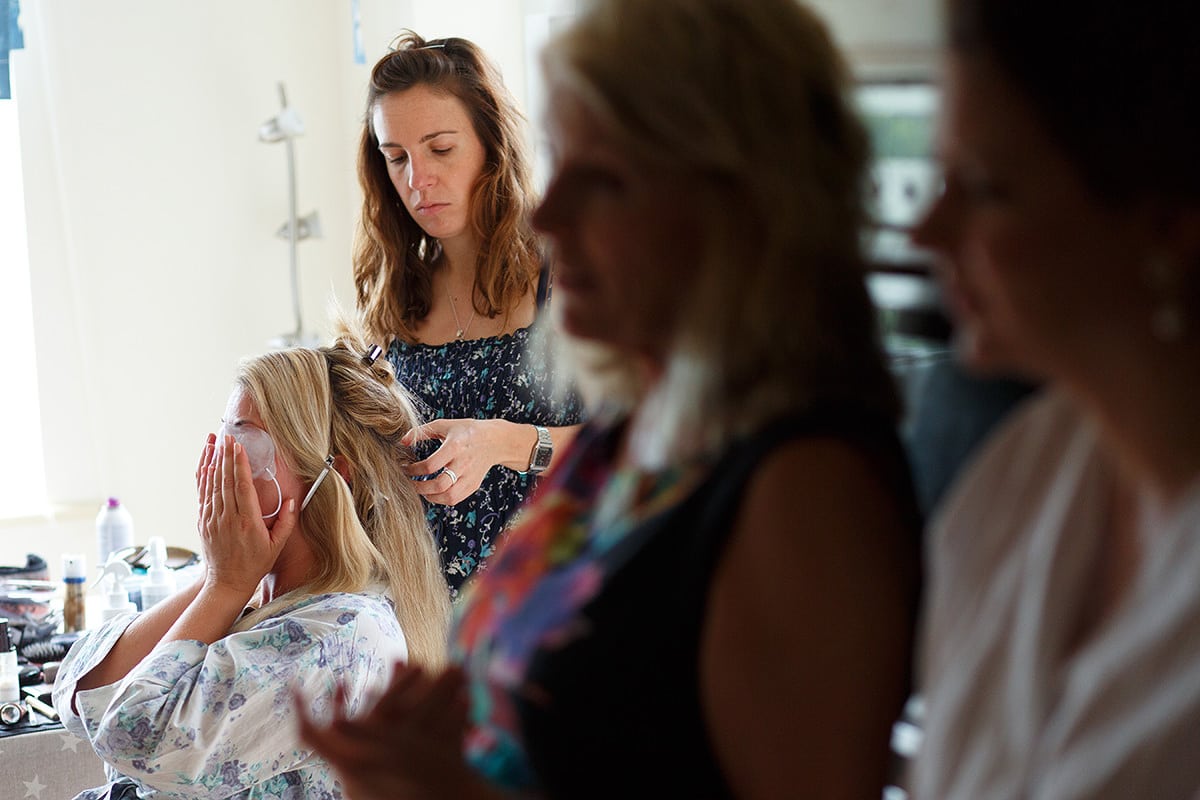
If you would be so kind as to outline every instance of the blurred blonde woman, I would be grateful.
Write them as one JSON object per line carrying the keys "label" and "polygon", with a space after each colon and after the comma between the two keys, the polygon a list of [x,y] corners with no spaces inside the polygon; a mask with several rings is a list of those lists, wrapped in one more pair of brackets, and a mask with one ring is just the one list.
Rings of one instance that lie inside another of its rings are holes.
{"label": "blurred blonde woman", "polygon": [[556,251],[556,311],[566,333],[592,350],[581,385],[595,412],[458,608],[451,648],[462,672],[403,671],[367,715],[344,710],[327,726],[305,722],[304,736],[339,769],[354,800],[396,797],[834,797],[879,799],[888,777],[890,728],[906,698],[917,596],[918,516],[895,426],[898,398],[877,344],[859,244],[867,139],[847,100],[844,67],[822,23],[792,0],[599,0],[544,52],[553,177],[534,219]]}
{"label": "blurred blonde woman", "polygon": [[78,798],[160,797],[336,797],[337,780],[326,764],[298,741],[292,716],[292,691],[300,691],[319,709],[327,706],[340,683],[342,700],[356,707],[386,679],[394,661],[436,668],[444,663],[449,603],[418,495],[396,464],[400,438],[418,422],[410,401],[379,354],[348,333],[329,347],[272,352],[246,361],[240,370],[217,436],[209,435],[196,475],[201,504],[199,522],[206,574],[197,583],[143,613],[117,618],[82,636],[65,659],[55,687],[55,703],[69,730],[88,740],[109,768],[110,785],[81,793]]}

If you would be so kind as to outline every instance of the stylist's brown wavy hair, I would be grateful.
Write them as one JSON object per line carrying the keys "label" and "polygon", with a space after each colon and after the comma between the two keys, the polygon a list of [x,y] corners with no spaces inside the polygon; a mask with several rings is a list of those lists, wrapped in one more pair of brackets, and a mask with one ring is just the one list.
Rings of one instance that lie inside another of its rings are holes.
{"label": "stylist's brown wavy hair", "polygon": [[472,222],[480,242],[476,273],[476,302],[479,313],[492,317],[509,311],[535,287],[542,257],[529,218],[535,201],[525,141],[521,132],[522,117],[496,70],[476,45],[462,38],[426,40],[408,30],[395,41],[392,50],[375,65],[370,79],[358,159],[358,176],[364,197],[354,255],[354,277],[358,310],[370,337],[386,343],[394,337],[414,342],[413,329],[430,311],[433,266],[442,250],[437,239],[427,235],[405,209],[392,184],[372,124],[373,109],[383,96],[422,85],[451,94],[463,103],[486,153],[484,167],[471,199]]}

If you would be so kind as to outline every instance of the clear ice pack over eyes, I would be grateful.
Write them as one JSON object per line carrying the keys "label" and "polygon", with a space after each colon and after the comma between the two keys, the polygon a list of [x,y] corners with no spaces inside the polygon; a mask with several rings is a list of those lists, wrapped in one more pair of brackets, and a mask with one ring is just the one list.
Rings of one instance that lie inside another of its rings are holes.
{"label": "clear ice pack over eyes", "polygon": [[267,432],[253,425],[241,422],[230,424],[223,422],[218,435],[218,444],[223,444],[225,435],[230,435],[241,445],[249,460],[253,479],[269,479],[275,484],[278,500],[274,511],[261,515],[264,520],[276,516],[282,507],[282,490],[275,476],[275,447],[273,441]]}
{"label": "clear ice pack over eyes", "polygon": [[246,423],[223,423],[218,434],[218,445],[224,442],[224,437],[229,434],[240,444],[247,455],[252,471],[252,478],[272,479],[275,474],[275,446],[269,434],[260,428]]}

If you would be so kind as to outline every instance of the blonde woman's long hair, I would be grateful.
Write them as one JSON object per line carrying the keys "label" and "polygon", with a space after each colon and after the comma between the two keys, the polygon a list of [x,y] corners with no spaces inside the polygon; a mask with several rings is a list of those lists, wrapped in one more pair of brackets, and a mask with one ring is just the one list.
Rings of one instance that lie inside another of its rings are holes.
{"label": "blonde woman's long hair", "polygon": [[334,592],[362,592],[382,583],[393,601],[412,663],[434,668],[445,663],[450,609],[449,595],[420,498],[400,467],[411,457],[399,438],[419,422],[413,403],[396,380],[389,363],[382,356],[369,365],[363,358],[367,346],[353,333],[346,331],[329,347],[277,350],[244,361],[235,382],[258,410],[281,458],[306,486],[316,480],[328,455],[341,456],[348,463],[349,482],[331,469],[302,513],[303,532],[315,555],[316,567],[308,583],[248,615],[238,626],[249,627],[300,596]]}
{"label": "blonde woman's long hair", "polygon": [[578,379],[593,405],[639,406],[646,424],[631,437],[635,459],[652,467],[722,450],[732,438],[750,433],[776,417],[827,406],[895,419],[900,404],[878,342],[874,312],[865,287],[865,261],[860,248],[869,146],[865,130],[848,100],[849,74],[823,23],[796,0],[606,0],[590,3],[574,24],[555,37],[542,53],[548,91],[563,90],[583,104],[631,160],[684,176],[695,189],[692,201],[704,223],[693,279],[680,289],[681,319],[670,344],[664,377],[652,390],[640,385],[627,356],[590,344]]}

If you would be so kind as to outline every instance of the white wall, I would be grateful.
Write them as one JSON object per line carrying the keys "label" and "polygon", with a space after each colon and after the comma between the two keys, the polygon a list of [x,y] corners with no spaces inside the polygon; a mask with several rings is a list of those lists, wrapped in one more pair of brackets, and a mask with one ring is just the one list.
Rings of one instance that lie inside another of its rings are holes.
{"label": "white wall", "polygon": [[[156,533],[172,544],[197,548],[193,470],[205,433],[216,429],[237,359],[265,350],[270,339],[293,328],[286,242],[273,236],[288,215],[285,146],[259,143],[256,129],[278,111],[277,81],[285,82],[290,100],[308,129],[296,144],[300,213],[319,210],[324,237],[299,243],[299,264],[306,326],[326,334],[326,308],[331,298],[352,306],[349,256],[358,203],[354,158],[368,69],[403,27],[429,37],[460,35],[477,41],[496,61],[519,104],[535,104],[537,80],[524,45],[533,17],[571,13],[577,0],[360,0],[361,36],[367,64],[353,63],[352,0],[23,0],[26,49],[14,53],[23,143],[38,362],[48,483],[56,508],[48,518],[0,522],[0,563],[18,563],[28,550],[47,556],[56,575],[61,552],[93,553],[92,517],[106,494],[120,495],[134,514],[139,542]],[[863,70],[921,71],[932,63],[934,0],[813,0]]]}
{"label": "white wall", "polygon": [[929,78],[936,67],[935,60],[936,45],[939,40],[938,11],[940,0],[806,0],[828,22],[835,38],[848,55],[858,75],[865,78]]}

